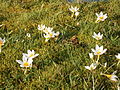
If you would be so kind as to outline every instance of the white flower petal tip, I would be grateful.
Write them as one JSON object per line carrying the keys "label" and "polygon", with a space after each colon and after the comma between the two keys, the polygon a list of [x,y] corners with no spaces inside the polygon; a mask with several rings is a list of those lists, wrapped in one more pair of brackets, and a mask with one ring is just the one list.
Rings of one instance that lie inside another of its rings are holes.
{"label": "white flower petal tip", "polygon": [[115,55],[116,59],[120,60],[120,53],[117,54],[119,55]]}

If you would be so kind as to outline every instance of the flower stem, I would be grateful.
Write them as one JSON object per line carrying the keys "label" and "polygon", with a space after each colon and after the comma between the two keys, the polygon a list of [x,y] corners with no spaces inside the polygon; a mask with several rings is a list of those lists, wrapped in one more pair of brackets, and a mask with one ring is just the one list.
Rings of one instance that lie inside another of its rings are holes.
{"label": "flower stem", "polygon": [[95,90],[94,84],[95,86],[94,80],[94,76],[92,72],[92,78],[93,86],[93,90]]}
{"label": "flower stem", "polygon": [[71,17],[75,16],[74,15],[74,13],[72,13]]}
{"label": "flower stem", "polygon": [[28,73],[27,72],[27,66],[24,71],[24,74]]}
{"label": "flower stem", "polygon": [[0,46],[0,54],[1,52],[1,44]]}
{"label": "flower stem", "polygon": [[99,54],[97,58],[97,63],[98,63],[100,56]]}
{"label": "flower stem", "polygon": [[117,67],[119,65],[120,61],[120,59],[117,64]]}

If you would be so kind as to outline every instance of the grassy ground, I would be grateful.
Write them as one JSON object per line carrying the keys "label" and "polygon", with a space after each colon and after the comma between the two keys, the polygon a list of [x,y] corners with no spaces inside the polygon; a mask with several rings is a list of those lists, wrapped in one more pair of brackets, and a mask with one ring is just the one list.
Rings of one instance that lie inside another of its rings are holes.
{"label": "grassy ground", "polygon": [[[0,0],[0,24],[4,24],[0,29],[0,37],[4,38],[5,36],[6,41],[4,45],[0,54],[0,89],[3,90],[62,90],[92,90],[93,86],[92,77],[94,74],[94,87],[98,90],[117,90],[117,83],[110,81],[107,77],[99,75],[101,72],[109,74],[117,70],[116,74],[120,79],[120,65],[116,65],[118,61],[117,61],[115,57],[120,51],[120,0],[112,0],[108,2],[94,2],[88,3],[86,2],[78,4],[74,3],[68,3],[63,0],[21,0]],[[107,52],[100,57],[100,63],[103,64],[106,62],[108,63],[106,69],[99,65],[95,70],[93,74],[88,70],[84,66],[90,65],[92,62],[88,55],[91,51],[91,48],[95,48],[96,42],[105,47],[103,48],[107,48]],[[33,50],[40,55],[34,59],[33,63],[33,67],[25,75],[23,70],[15,60],[22,60],[22,53],[26,53],[28,49]],[[38,24],[45,24],[46,26],[53,27],[55,31],[59,31],[60,33],[59,37],[57,41],[51,40],[45,44],[45,40],[41,33],[37,28]],[[79,7],[80,14],[77,19],[71,17],[71,13],[68,8],[72,5]],[[96,17],[95,13],[99,13],[101,11],[108,14],[108,18],[103,22],[95,23],[97,17]],[[104,35],[102,41],[98,42],[93,38],[92,39],[93,32],[100,32]],[[30,38],[25,35],[28,33],[32,34]],[[73,36],[78,37],[73,41]]]}

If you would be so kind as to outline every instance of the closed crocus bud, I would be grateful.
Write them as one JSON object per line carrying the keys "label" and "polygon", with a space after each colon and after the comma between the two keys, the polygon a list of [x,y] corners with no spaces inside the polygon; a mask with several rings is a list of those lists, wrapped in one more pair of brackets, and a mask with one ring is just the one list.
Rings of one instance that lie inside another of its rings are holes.
{"label": "closed crocus bud", "polygon": [[93,53],[89,53],[89,56],[92,60],[94,55],[93,54]]}
{"label": "closed crocus bud", "polygon": [[75,13],[76,18],[79,14],[79,12],[75,12]]}

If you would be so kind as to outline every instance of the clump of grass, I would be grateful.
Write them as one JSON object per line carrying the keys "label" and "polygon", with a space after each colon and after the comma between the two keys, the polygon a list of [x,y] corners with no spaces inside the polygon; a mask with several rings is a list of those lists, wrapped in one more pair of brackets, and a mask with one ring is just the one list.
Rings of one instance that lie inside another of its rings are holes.
{"label": "clump of grass", "polygon": [[[120,37],[119,39],[120,27],[119,18],[120,14],[119,9],[120,11],[120,1],[115,0],[111,0],[107,2],[85,2],[80,4],[74,3],[68,3],[63,0],[59,1],[51,0],[36,0],[38,1],[28,0],[29,1],[24,0],[20,1],[18,0],[10,1],[12,0],[5,1],[7,0],[1,0],[0,3],[1,7],[0,8],[1,13],[0,14],[0,24],[4,24],[0,29],[0,37],[3,38],[5,37],[6,42],[2,47],[2,51],[0,54],[0,63],[1,67],[0,70],[1,84],[0,88],[3,89],[44,89],[59,89],[68,90],[72,89],[73,90],[92,89],[93,85],[92,80],[92,75],[86,70],[84,66],[92,64],[88,54],[91,52],[91,48],[94,48],[96,44],[96,40],[92,38],[93,32],[101,32],[103,35],[103,39],[99,43],[109,50],[101,57],[99,61],[103,64],[103,63],[107,62],[107,68],[109,68],[105,73],[111,73],[116,70],[119,71],[115,74],[119,77],[120,76],[119,69],[119,64],[117,67],[117,61],[115,57],[120,51]],[[16,61],[22,57],[22,53],[28,50],[35,50],[40,55],[34,59],[32,69],[24,75],[19,65]],[[95,80],[95,89],[109,89],[116,90],[116,83],[111,82],[108,78],[102,76],[99,74],[107,69],[98,66],[94,76]],[[45,40],[41,33],[37,28],[39,24],[45,24],[46,26],[53,27],[55,32],[59,31],[60,33],[59,37],[57,41],[51,40],[45,44]],[[103,22],[95,23],[96,17],[95,13],[99,13],[101,11],[108,14],[108,18]],[[79,7],[79,15],[76,19],[71,17],[71,13],[69,10],[70,5]],[[31,33],[31,37],[26,36],[27,33]],[[74,35],[78,39],[73,40]],[[74,43],[74,40],[75,40],[79,43]]]}

